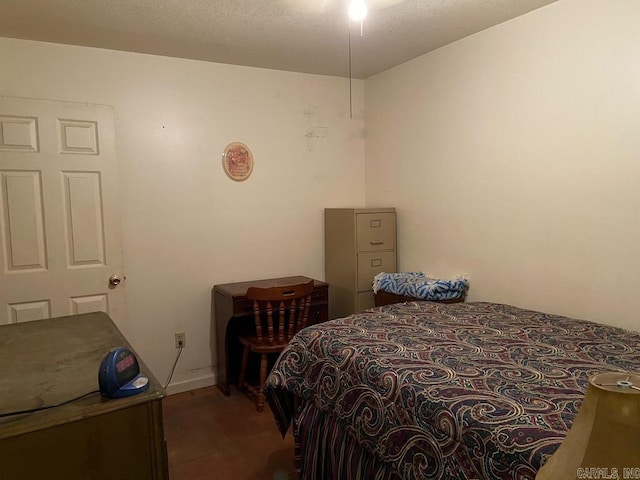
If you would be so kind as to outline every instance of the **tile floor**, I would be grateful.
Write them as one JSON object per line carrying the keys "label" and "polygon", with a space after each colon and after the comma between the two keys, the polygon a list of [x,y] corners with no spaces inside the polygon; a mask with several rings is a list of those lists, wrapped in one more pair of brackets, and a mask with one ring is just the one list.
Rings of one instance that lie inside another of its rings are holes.
{"label": "tile floor", "polygon": [[169,396],[163,400],[164,424],[169,462],[170,480],[292,480],[296,478],[293,462],[293,439],[290,431],[283,441],[268,405],[262,413],[256,412],[253,402],[247,397],[233,389],[230,396],[226,397],[214,386]]}

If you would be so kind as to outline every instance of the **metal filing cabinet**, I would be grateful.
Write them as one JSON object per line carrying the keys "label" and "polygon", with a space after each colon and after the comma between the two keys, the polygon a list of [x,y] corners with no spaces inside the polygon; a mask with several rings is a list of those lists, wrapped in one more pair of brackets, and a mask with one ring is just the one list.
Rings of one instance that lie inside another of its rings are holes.
{"label": "metal filing cabinet", "polygon": [[379,272],[396,272],[396,215],[395,208],[363,208],[359,209],[345,208],[325,209],[325,280],[329,285],[329,319],[338,318],[375,306],[372,288],[373,277]]}

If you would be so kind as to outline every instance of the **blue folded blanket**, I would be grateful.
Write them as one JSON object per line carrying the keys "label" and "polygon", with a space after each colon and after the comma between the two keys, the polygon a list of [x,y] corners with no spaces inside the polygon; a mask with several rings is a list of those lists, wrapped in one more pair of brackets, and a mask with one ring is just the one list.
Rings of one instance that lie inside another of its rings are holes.
{"label": "blue folded blanket", "polygon": [[460,276],[453,280],[447,280],[430,278],[421,272],[383,273],[375,275],[373,282],[373,290],[375,294],[380,290],[394,294],[412,297],[421,300],[445,300],[457,298],[465,295],[468,288],[468,280]]}

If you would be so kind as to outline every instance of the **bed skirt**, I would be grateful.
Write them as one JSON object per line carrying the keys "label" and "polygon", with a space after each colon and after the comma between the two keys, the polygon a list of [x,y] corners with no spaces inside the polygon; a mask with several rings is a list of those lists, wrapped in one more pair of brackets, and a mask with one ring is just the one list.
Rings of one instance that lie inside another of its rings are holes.
{"label": "bed skirt", "polygon": [[315,406],[313,402],[306,402],[298,407],[293,423],[293,430],[295,446],[295,463],[299,480],[401,480],[391,465],[381,461],[360,446],[356,440],[340,425],[336,418],[323,412]]}

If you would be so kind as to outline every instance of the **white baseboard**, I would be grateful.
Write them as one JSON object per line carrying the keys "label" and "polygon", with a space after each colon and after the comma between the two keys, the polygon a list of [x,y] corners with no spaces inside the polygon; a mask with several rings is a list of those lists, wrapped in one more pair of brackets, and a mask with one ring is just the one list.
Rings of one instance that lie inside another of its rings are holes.
{"label": "white baseboard", "polygon": [[[196,372],[199,375],[193,378],[186,378],[186,379],[170,383],[166,389],[167,394],[171,395],[197,389],[215,385],[217,384],[216,374],[210,369],[201,369]],[[204,376],[202,370],[206,370]]]}

